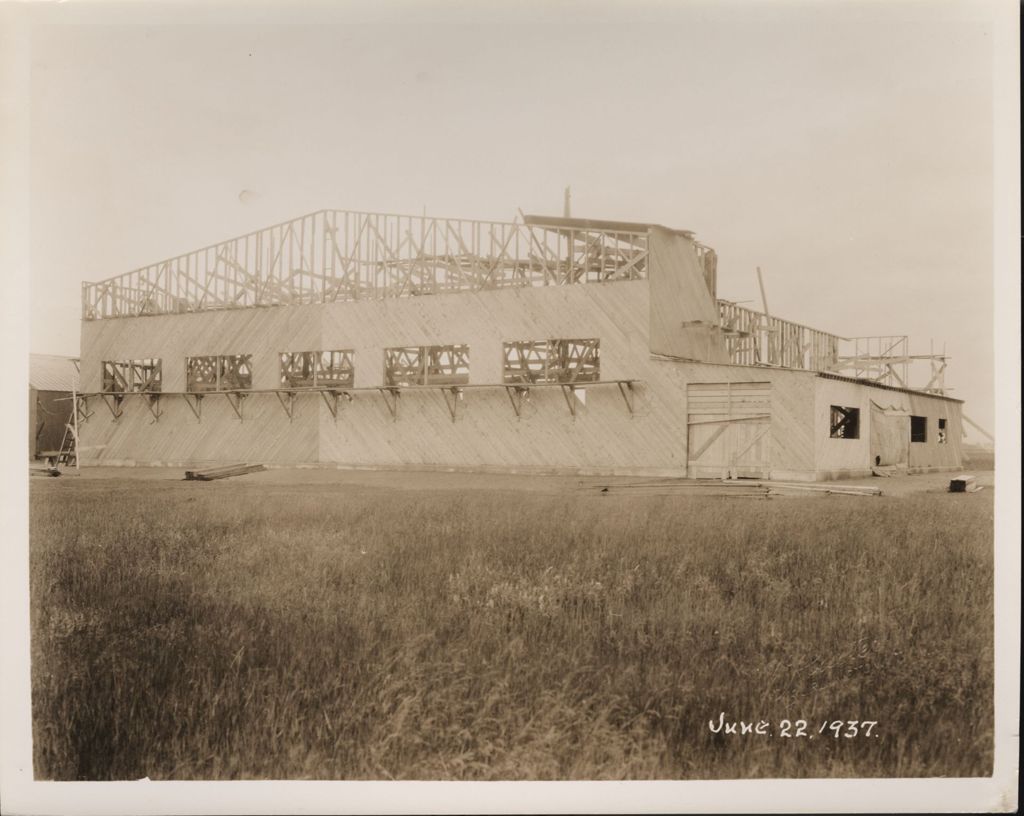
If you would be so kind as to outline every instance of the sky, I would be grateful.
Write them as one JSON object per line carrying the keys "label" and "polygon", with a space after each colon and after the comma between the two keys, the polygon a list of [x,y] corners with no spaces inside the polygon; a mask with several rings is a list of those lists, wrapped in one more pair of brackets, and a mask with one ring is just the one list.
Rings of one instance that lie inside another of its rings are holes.
{"label": "sky", "polygon": [[30,351],[79,354],[80,286],[318,209],[335,208],[511,221],[518,211],[561,215],[563,187],[571,184],[573,216],[657,222],[693,231],[719,254],[719,296],[760,305],[755,269],[762,268],[771,313],[844,336],[908,334],[913,354],[945,349],[950,357],[946,383],[974,421],[993,429],[993,219],[992,30],[969,3],[654,3],[497,6],[336,4],[316,15],[247,14],[169,13],[64,14],[32,29],[30,61]]}

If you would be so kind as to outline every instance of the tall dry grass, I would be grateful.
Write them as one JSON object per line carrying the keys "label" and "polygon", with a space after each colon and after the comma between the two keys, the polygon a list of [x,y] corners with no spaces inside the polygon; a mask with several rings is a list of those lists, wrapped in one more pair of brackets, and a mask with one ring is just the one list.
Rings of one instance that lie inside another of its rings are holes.
{"label": "tall dry grass", "polygon": [[[31,523],[34,730],[36,777],[58,779],[418,778],[459,779],[682,778],[985,775],[992,764],[992,506],[990,496],[923,495],[904,499],[835,497],[762,501],[478,492],[462,495],[423,492],[145,485],[126,492],[82,484],[34,489]],[[808,719],[813,732],[824,719],[878,720],[877,738],[796,738],[712,735],[707,722],[721,713],[748,720]]]}

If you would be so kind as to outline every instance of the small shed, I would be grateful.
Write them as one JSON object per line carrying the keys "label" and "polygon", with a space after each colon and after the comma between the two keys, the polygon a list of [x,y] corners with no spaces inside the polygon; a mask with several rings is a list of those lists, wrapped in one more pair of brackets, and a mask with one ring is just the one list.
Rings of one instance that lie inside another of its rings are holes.
{"label": "small shed", "polygon": [[72,420],[73,402],[73,390],[78,390],[78,359],[66,356],[30,354],[29,383],[29,460],[38,459],[43,452],[58,450],[61,446],[67,424]]}

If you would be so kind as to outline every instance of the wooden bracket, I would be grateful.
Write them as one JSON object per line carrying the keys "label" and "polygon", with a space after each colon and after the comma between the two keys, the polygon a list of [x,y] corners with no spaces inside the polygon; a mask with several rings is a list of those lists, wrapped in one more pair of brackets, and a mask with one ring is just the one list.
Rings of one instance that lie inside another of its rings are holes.
{"label": "wooden bracket", "polygon": [[238,417],[240,421],[244,421],[242,406],[247,394],[240,392],[221,392],[224,393],[230,405]]}
{"label": "wooden bracket", "polygon": [[562,384],[561,389],[564,397],[569,408],[570,413],[575,421],[576,416],[576,400],[575,396],[576,386],[571,384]]}
{"label": "wooden bracket", "polygon": [[630,413],[630,417],[633,418],[635,410],[635,394],[632,381],[618,381],[617,385]]}
{"label": "wooden bracket", "polygon": [[294,412],[294,403],[295,393],[290,391],[286,393],[286,397],[280,391],[275,391],[278,400],[288,417],[290,422],[293,420]]}
{"label": "wooden bracket", "polygon": [[145,397],[146,404],[155,421],[159,421],[160,417],[163,413],[160,406],[160,394],[147,394]]}
{"label": "wooden bracket", "polygon": [[397,421],[400,392],[397,387],[383,387],[378,389],[382,395],[394,422]]}
{"label": "wooden bracket", "polygon": [[78,412],[78,421],[82,423],[86,422],[94,413],[88,409],[88,397],[83,395],[78,397],[76,409]]}
{"label": "wooden bracket", "polygon": [[338,407],[338,392],[334,391],[319,391],[320,395],[327,406],[334,420],[337,421]]}
{"label": "wooden bracket", "polygon": [[325,390],[321,390],[320,393],[332,416],[335,421],[337,420],[339,404],[339,396],[344,397],[346,402],[351,402],[353,398],[351,394],[347,391]]}
{"label": "wooden bracket", "polygon": [[513,407],[517,419],[521,418],[522,401],[529,398],[529,387],[516,385],[512,386],[507,385],[505,388]]}
{"label": "wooden bracket", "polygon": [[[196,417],[201,423],[202,404],[203,394],[199,393],[193,394],[182,394],[184,400],[186,404]],[[194,403],[190,400],[190,396],[194,398]]]}
{"label": "wooden bracket", "polygon": [[441,389],[443,395],[453,422],[456,422],[457,412],[457,408],[458,402],[462,399],[463,389],[458,387],[446,387]]}
{"label": "wooden bracket", "polygon": [[114,422],[120,419],[123,413],[122,409],[123,395],[115,394],[117,395],[112,395],[112,398],[107,395],[103,395],[103,401],[111,412]]}

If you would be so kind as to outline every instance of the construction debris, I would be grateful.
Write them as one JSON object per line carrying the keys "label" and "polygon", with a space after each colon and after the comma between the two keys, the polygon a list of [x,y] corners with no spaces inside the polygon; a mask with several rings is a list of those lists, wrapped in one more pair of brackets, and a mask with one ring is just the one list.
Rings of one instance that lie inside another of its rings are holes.
{"label": "construction debris", "polygon": [[208,469],[203,471],[185,471],[185,480],[190,480],[207,481],[231,477],[265,470],[264,466],[260,464],[253,465],[241,464]]}
{"label": "construction debris", "polygon": [[966,474],[962,474],[950,480],[949,492],[978,492],[982,487],[976,484],[975,476]]}

